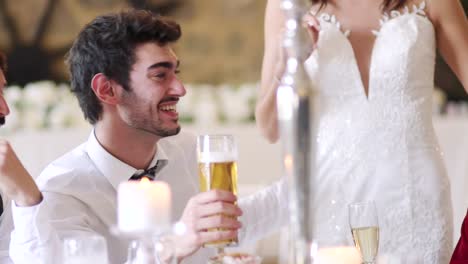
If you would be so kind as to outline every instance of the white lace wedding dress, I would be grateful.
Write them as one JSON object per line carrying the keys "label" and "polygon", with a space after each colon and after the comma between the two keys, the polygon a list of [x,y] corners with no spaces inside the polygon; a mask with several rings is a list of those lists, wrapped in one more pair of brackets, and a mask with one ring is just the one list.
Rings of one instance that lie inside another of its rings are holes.
{"label": "white lace wedding dress", "polygon": [[[380,30],[376,34],[369,75],[369,92],[366,96],[354,53],[347,36],[349,32],[341,30],[340,25],[334,16],[323,14],[319,16],[321,24],[317,48],[306,62],[306,67],[313,82],[319,91],[317,99],[318,108],[317,129],[317,170],[314,177],[313,225],[315,238],[324,245],[342,244],[343,240],[352,241],[348,220],[348,204],[355,201],[376,200],[380,229],[380,253],[400,256],[412,254],[424,259],[424,263],[448,264],[452,250],[452,212],[450,198],[450,188],[437,140],[433,130],[431,101],[433,87],[436,43],[433,25],[425,15],[425,2],[399,12],[394,11],[382,18]],[[287,217],[286,186],[280,182],[274,186],[239,202],[244,211],[242,239],[256,239],[283,224]]]}

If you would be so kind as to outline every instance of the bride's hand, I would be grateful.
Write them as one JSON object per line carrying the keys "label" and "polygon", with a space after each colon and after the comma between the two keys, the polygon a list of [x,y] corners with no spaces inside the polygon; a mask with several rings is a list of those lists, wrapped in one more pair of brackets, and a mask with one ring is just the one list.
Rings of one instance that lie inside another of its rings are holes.
{"label": "bride's hand", "polygon": [[309,12],[307,12],[307,13],[304,17],[303,22],[304,20],[304,25],[307,29],[312,41],[313,45],[313,49],[316,49],[318,40],[320,28],[320,23],[318,19]]}
{"label": "bride's hand", "polygon": [[[287,54],[286,50],[283,44],[284,37],[286,29],[282,28],[278,37],[278,53],[277,62],[274,70],[275,86],[273,87],[277,88],[280,81],[280,77],[284,74],[285,66],[286,68]],[[311,38],[312,48],[309,50],[308,55],[317,47],[317,43],[320,29],[320,23],[318,19],[309,12],[303,17],[303,25],[307,30]]]}

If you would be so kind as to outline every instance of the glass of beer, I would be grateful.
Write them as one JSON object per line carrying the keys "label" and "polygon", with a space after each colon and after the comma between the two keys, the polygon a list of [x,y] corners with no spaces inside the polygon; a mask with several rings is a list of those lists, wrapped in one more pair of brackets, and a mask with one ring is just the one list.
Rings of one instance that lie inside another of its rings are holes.
{"label": "glass of beer", "polygon": [[361,255],[363,264],[374,264],[377,256],[379,244],[379,227],[376,207],[374,201],[369,202],[353,203],[349,205],[349,222],[354,242]]}
{"label": "glass of beer", "polygon": [[[237,146],[234,137],[231,135],[202,135],[197,138],[197,149],[200,191],[203,192],[216,189],[229,191],[237,195]],[[237,239],[230,239],[232,240],[220,241],[204,245],[206,246],[222,248],[228,246],[237,245]]]}

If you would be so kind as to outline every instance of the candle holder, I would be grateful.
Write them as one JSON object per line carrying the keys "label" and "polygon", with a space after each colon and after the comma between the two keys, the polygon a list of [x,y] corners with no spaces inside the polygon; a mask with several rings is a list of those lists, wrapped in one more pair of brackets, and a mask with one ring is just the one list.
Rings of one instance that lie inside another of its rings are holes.
{"label": "candle holder", "polygon": [[304,67],[304,63],[310,53],[311,44],[309,35],[306,29],[302,27],[303,17],[309,8],[310,1],[304,0],[280,0],[280,6],[285,15],[285,29],[283,43],[283,47],[286,51],[287,60],[285,71],[281,79],[277,92],[277,106],[279,131],[281,136],[283,163],[289,187],[289,218],[291,239],[290,262],[297,264],[312,264],[313,260],[307,250],[307,245],[313,240],[312,227],[312,202],[315,157],[314,100],[316,90],[311,81]]}
{"label": "candle holder", "polygon": [[127,258],[125,264],[175,264],[176,262],[175,254],[176,250],[173,238],[178,234],[177,229],[179,229],[179,224],[177,223],[171,226],[173,227],[160,228],[144,231],[123,231],[117,226],[111,226],[110,231],[114,236],[125,239],[130,241]]}
{"label": "candle holder", "polygon": [[110,231],[114,236],[125,238],[131,241],[129,249],[127,264],[153,264],[157,263],[172,264],[175,251],[174,245],[171,246],[171,238],[175,237],[173,231],[170,218],[171,212],[171,192],[168,184],[160,181],[151,181],[145,177],[138,181],[127,181],[119,184],[117,198],[118,204],[117,209],[117,226],[112,227]]}

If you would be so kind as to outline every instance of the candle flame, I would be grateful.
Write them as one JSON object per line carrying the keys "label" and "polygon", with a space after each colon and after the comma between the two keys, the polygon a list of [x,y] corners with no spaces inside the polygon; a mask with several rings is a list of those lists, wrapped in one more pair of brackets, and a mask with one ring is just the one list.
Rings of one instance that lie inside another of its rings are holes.
{"label": "candle flame", "polygon": [[140,181],[141,183],[146,184],[150,182],[149,178],[147,177],[142,177]]}
{"label": "candle flame", "polygon": [[286,168],[292,168],[293,164],[293,159],[291,155],[286,155],[284,159],[284,164]]}

